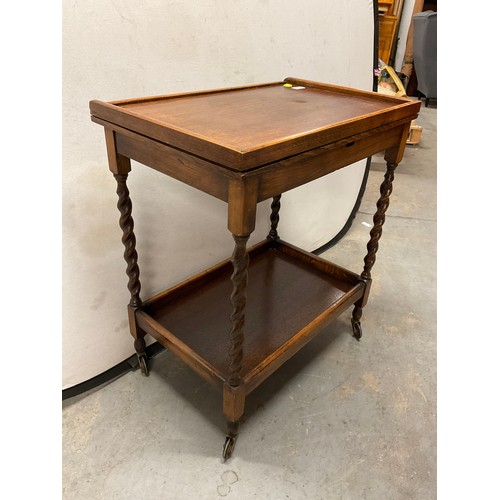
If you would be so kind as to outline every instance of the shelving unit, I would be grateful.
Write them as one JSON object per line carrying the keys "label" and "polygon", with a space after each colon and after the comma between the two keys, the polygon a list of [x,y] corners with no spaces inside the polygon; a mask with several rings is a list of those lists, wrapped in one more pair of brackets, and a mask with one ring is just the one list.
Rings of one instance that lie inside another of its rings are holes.
{"label": "shelving unit", "polygon": [[[294,78],[288,78],[283,81],[243,87],[127,100],[109,103],[90,101],[92,120],[105,128],[109,167],[116,179],[119,209],[131,299],[128,308],[130,327],[142,372],[149,375],[144,336],[149,334],[178,356],[202,377],[222,389],[223,409],[228,431],[223,451],[224,458],[230,458],[235,445],[247,395],[316,335],[329,322],[353,305],[352,321],[354,338],[361,339],[361,315],[368,298],[373,268],[397,165],[402,158],[411,120],[417,117],[420,102]],[[231,258],[145,301],[140,298],[141,287],[130,196],[126,182],[132,159],[228,202],[228,227],[236,243]],[[356,274],[281,240],[278,234],[279,213],[282,193],[381,151],[385,151],[387,166],[362,272]],[[246,244],[254,228],[257,203],[272,197],[269,237],[248,250]]]}
{"label": "shelving unit", "polygon": [[378,2],[379,26],[379,42],[378,57],[388,65],[392,67],[396,44],[404,0],[386,0]]}
{"label": "shelving unit", "polygon": [[[248,271],[250,278],[247,288],[244,356],[241,373],[242,383],[247,393],[261,383],[263,371],[273,371],[279,366],[318,329],[362,296],[365,286],[359,276],[281,241],[277,243],[267,240],[248,251],[250,259]],[[228,382],[230,375],[227,356],[230,346],[227,327],[231,309],[230,303],[232,266],[229,259],[215,268],[147,301],[137,315],[138,325],[166,347],[190,356],[197,372],[209,381]]]}

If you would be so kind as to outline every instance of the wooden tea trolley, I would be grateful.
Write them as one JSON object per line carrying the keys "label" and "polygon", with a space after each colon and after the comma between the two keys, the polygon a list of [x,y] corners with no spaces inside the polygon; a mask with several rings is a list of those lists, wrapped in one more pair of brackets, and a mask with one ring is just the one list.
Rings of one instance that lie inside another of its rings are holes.
{"label": "wooden tea trolley", "polygon": [[[244,411],[245,397],[310,340],[329,322],[351,306],[353,334],[358,341],[362,335],[360,320],[370,289],[371,275],[392,187],[395,169],[402,158],[411,122],[418,114],[420,102],[294,78],[288,78],[283,81],[235,88],[107,102],[90,101],[92,121],[104,126],[109,166],[117,182],[118,205],[131,299],[128,308],[130,327],[142,372],[148,374],[144,335],[149,334],[177,355],[202,377],[222,389],[223,413],[227,421],[227,435],[223,450],[223,458],[231,457],[237,437],[239,423]],[[131,202],[126,182],[132,159],[228,203],[228,227],[235,241],[234,251],[231,258],[145,301],[140,298],[141,288]],[[384,150],[387,165],[362,272],[358,275],[281,240],[277,231],[282,193]],[[247,242],[255,226],[257,203],[272,198],[269,234],[266,240],[247,250]]]}

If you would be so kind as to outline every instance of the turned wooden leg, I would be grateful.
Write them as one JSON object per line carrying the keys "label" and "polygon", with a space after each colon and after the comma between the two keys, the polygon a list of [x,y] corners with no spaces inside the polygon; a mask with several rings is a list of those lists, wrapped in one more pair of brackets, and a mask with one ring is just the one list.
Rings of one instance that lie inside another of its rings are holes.
{"label": "turned wooden leg", "polygon": [[223,458],[227,459],[232,455],[238,434],[239,422],[244,410],[244,394],[240,386],[241,380],[243,353],[246,295],[249,258],[246,248],[249,235],[241,236],[233,235],[235,245],[231,261],[233,266],[233,273],[231,277],[233,289],[230,299],[232,306],[232,312],[230,316],[231,328],[229,335],[230,343],[229,352],[229,377],[227,382],[224,386],[223,403],[223,408],[227,423],[227,433],[223,451]]}
{"label": "turned wooden leg", "polygon": [[368,290],[371,283],[371,271],[375,262],[380,240],[382,233],[382,228],[385,221],[385,214],[389,206],[389,201],[392,190],[395,170],[398,164],[396,163],[387,161],[387,170],[380,188],[380,197],[377,203],[377,210],[373,217],[374,224],[370,232],[370,239],[367,245],[367,253],[364,259],[364,268],[361,277],[366,283],[367,287],[363,298],[355,304],[351,321],[354,336],[358,341],[361,337],[362,333],[360,320],[362,315],[362,308],[366,303],[368,295]]}
{"label": "turned wooden leg", "polygon": [[128,287],[131,297],[128,307],[129,321],[131,334],[135,339],[133,344],[137,354],[140,367],[143,374],[149,376],[149,371],[146,353],[146,343],[144,338],[146,333],[137,326],[135,318],[135,311],[142,303],[140,296],[141,286],[139,276],[138,257],[136,249],[136,240],[134,232],[134,224],[132,216],[132,204],[130,198],[129,191],[126,182],[128,175],[127,173],[113,173],[117,183],[118,207],[120,214],[120,218],[119,223],[122,230],[122,242],[125,248],[124,254],[124,258],[127,264],[126,273],[128,277]]}
{"label": "turned wooden leg", "polygon": [[279,221],[279,211],[281,206],[280,202],[281,194],[274,197],[271,206],[271,214],[270,218],[271,226],[270,231],[267,237],[268,238],[275,241],[279,239],[277,228]]}
{"label": "turned wooden leg", "polygon": [[235,179],[230,182],[228,188],[228,228],[232,235],[235,243],[231,261],[233,268],[231,279],[233,289],[230,298],[232,309],[230,316],[230,324],[228,357],[229,367],[227,379],[223,387],[223,412],[227,422],[227,433],[223,451],[224,460],[229,458],[233,452],[237,437],[240,420],[244,413],[245,395],[242,374],[245,316],[249,261],[249,257],[246,246],[249,238],[255,226],[258,192],[258,181],[256,177],[240,179]]}
{"label": "turned wooden leg", "polygon": [[249,236],[237,236],[233,235],[235,242],[234,250],[231,261],[233,266],[233,272],[231,279],[233,286],[233,290],[230,299],[232,306],[232,312],[230,317],[231,323],[231,329],[229,335],[230,340],[229,357],[229,369],[230,373],[228,381],[230,386],[235,387],[239,386],[241,381],[241,373],[243,354],[244,328],[246,299],[246,290],[248,278],[248,270],[249,258],[246,247]]}

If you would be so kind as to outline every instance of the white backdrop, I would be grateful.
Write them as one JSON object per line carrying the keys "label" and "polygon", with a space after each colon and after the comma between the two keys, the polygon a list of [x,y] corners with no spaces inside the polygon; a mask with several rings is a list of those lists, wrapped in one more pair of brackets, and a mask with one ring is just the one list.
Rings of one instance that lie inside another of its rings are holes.
{"label": "white backdrop", "polygon": [[[262,0],[258,1],[232,0],[73,0],[63,3],[63,389],[87,380],[125,359],[135,352],[127,323],[126,308],[129,298],[116,204],[115,181],[107,167],[103,128],[90,121],[88,103],[92,98],[104,101],[280,80],[290,76],[371,90],[373,49],[373,5],[369,0]],[[226,228],[226,204],[134,162],[129,180],[136,231],[143,299],[229,256],[234,242]],[[365,162],[361,162],[283,195],[280,217],[280,236],[284,239],[309,250],[317,248],[334,237],[345,224],[357,197],[363,176]],[[259,204],[258,223],[250,242],[256,242],[267,235],[270,201]]]}

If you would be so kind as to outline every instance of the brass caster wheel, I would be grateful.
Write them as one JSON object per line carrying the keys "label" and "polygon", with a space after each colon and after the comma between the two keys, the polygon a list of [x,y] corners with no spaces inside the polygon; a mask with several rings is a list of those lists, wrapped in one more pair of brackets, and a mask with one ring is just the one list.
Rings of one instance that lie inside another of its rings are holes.
{"label": "brass caster wheel", "polygon": [[144,376],[149,376],[149,369],[146,355],[144,354],[138,354],[138,360],[141,371]]}
{"label": "brass caster wheel", "polygon": [[360,340],[362,336],[362,332],[361,323],[358,321],[352,321],[353,335],[355,339],[359,341]]}
{"label": "brass caster wheel", "polygon": [[227,435],[223,450],[223,457],[224,461],[225,461],[230,458],[234,450],[237,438],[237,434],[236,436],[231,436]]}

